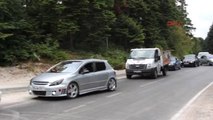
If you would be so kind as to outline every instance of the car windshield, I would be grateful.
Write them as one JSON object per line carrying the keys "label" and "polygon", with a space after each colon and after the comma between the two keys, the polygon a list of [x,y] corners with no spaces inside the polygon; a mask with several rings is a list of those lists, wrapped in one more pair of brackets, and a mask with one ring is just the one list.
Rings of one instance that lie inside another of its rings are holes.
{"label": "car windshield", "polygon": [[72,73],[75,72],[82,62],[80,61],[69,61],[67,62],[63,62],[57,65],[49,70],[48,71],[48,72],[55,73],[63,73],[68,72]]}
{"label": "car windshield", "polygon": [[195,55],[187,55],[183,57],[185,58],[183,59],[195,59]]}
{"label": "car windshield", "polygon": [[176,61],[176,58],[175,57],[171,57],[170,60],[172,61]]}
{"label": "car windshield", "polygon": [[133,59],[145,59],[154,58],[154,50],[133,50],[130,54],[130,58]]}

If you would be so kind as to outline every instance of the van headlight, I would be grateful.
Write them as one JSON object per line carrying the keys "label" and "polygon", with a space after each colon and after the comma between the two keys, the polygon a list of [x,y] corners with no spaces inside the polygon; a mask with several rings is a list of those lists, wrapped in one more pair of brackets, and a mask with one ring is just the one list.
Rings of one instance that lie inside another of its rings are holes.
{"label": "van headlight", "polygon": [[147,64],[147,68],[149,69],[152,68],[152,64]]}
{"label": "van headlight", "polygon": [[60,79],[60,80],[55,81],[50,84],[49,86],[54,86],[58,85],[62,83],[64,79]]}
{"label": "van headlight", "polygon": [[125,68],[128,69],[129,69],[129,65],[131,64],[126,63]]}

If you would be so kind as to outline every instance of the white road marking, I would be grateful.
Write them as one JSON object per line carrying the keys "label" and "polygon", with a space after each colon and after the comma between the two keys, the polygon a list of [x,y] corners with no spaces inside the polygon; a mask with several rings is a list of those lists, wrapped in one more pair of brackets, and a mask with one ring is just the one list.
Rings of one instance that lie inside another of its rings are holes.
{"label": "white road marking", "polygon": [[152,82],[145,84],[140,85],[140,87],[145,87],[153,84],[158,82],[160,81],[155,81],[153,82]]}
{"label": "white road marking", "polygon": [[121,92],[117,92],[119,93],[116,93],[105,97],[110,98],[116,96],[120,94],[121,94]]}
{"label": "white road marking", "polygon": [[178,120],[178,119],[180,116],[192,103],[204,92],[212,85],[213,85],[213,82],[212,82],[208,85],[193,97],[187,104],[174,115],[170,120]]}
{"label": "white road marking", "polygon": [[78,105],[80,106],[73,107],[69,109],[64,110],[64,112],[68,112],[81,108],[87,106],[84,104],[82,105]]}
{"label": "white road marking", "polygon": [[90,101],[85,104],[91,104],[97,102],[95,101]]}

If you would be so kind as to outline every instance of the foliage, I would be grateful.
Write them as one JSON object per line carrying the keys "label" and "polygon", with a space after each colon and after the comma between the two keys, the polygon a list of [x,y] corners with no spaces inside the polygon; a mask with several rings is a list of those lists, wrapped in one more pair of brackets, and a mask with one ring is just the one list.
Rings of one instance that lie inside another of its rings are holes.
{"label": "foliage", "polygon": [[213,54],[213,46],[212,48],[213,44],[213,23],[210,28],[207,36],[205,42],[206,47],[207,51],[208,51]]}
{"label": "foliage", "polygon": [[[173,50],[173,53],[178,56],[182,56],[188,53],[197,53],[201,48],[201,40],[192,36],[191,31],[194,29],[190,19],[188,18],[186,9],[187,5],[184,0],[100,0],[11,0],[0,0],[0,64],[4,65],[8,64],[13,65],[23,61],[34,60],[48,59],[52,61],[58,61],[64,59],[75,59],[78,55],[74,57],[69,55],[70,51],[85,51],[84,58],[92,57],[106,59],[117,68],[123,68],[125,52],[132,48],[139,47],[159,47],[163,49],[168,49]],[[176,21],[182,24],[178,25],[170,26],[167,25],[168,21]],[[208,50],[212,50],[208,45],[211,45],[211,31],[206,41],[209,42],[207,46]]]}

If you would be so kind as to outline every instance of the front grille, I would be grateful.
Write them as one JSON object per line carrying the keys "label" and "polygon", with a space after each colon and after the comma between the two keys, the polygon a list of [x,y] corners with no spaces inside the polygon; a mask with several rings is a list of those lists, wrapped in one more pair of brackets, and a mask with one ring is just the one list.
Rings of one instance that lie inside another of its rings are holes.
{"label": "front grille", "polygon": [[46,91],[33,91],[33,94],[36,95],[40,95],[45,96],[46,95]]}
{"label": "front grille", "polygon": [[35,85],[47,85],[49,83],[45,81],[33,81],[32,83]]}
{"label": "front grille", "polygon": [[132,69],[141,69],[139,70],[143,69],[146,69],[146,64],[133,64],[135,65],[130,65],[129,68]]}

